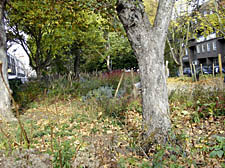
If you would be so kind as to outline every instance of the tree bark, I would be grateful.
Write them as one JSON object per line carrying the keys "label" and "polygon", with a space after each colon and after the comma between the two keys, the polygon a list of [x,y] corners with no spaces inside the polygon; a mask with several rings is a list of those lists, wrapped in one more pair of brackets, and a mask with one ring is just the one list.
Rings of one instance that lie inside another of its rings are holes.
{"label": "tree bark", "polygon": [[75,78],[79,78],[80,63],[80,59],[81,49],[78,48],[74,50],[75,57],[74,58],[74,70]]}
{"label": "tree bark", "polygon": [[[6,37],[4,23],[3,16],[5,0],[1,0],[0,3],[0,119],[7,120],[5,121],[10,121],[15,120],[11,110],[11,105],[10,96],[7,87],[9,88],[7,74],[7,65],[6,46]],[[3,79],[4,77],[4,81]]]}
{"label": "tree bark", "polygon": [[[106,60],[107,64],[107,68],[110,73],[112,71],[110,63],[110,57],[111,59],[110,55],[108,55]],[[107,38],[106,36],[107,42],[106,47],[107,53],[110,49],[110,44],[109,37],[109,33],[106,33],[107,35],[106,34]]]}
{"label": "tree bark", "polygon": [[107,68],[110,73],[112,71],[110,63],[110,55],[108,55],[107,58],[106,63],[107,61]]}
{"label": "tree bark", "polygon": [[167,32],[172,13],[172,9],[174,4],[174,0],[159,0],[159,3],[155,20],[154,24],[152,27],[147,16],[144,10],[144,7],[141,0],[118,0],[117,5],[117,9],[118,15],[122,23],[127,34],[129,40],[137,58],[140,70],[141,83],[142,89],[143,125],[144,137],[143,146],[147,151],[149,148],[151,143],[164,143],[167,139],[168,132],[171,127],[169,112],[167,89],[165,73],[164,58],[164,51]]}

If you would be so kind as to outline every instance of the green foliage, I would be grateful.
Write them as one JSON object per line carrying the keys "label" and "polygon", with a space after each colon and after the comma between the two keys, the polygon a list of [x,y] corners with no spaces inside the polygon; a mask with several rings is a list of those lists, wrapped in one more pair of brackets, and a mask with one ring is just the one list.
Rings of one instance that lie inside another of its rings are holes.
{"label": "green foliage", "polygon": [[[69,21],[71,21],[72,17],[70,13],[71,11],[66,8],[70,4],[60,2],[56,3],[52,3],[51,1],[46,0],[42,1],[10,1],[10,3],[7,7],[7,17],[9,29],[8,28],[8,33],[11,37],[11,40],[21,45],[26,51],[29,57],[31,67],[35,69],[40,76],[41,71],[45,69],[51,62],[54,58],[57,52],[69,42],[73,40],[69,37],[73,37],[72,34]],[[24,36],[25,33],[28,37]]]}
{"label": "green foliage", "polygon": [[[30,66],[36,71],[38,76],[39,76],[51,73],[64,75],[74,71],[74,60],[76,56],[75,50],[78,49],[81,51],[80,57],[81,61],[81,69],[84,71],[93,72],[91,71],[106,69],[106,61],[108,55],[112,61],[113,69],[137,67],[137,61],[132,51],[121,24],[115,14],[115,5],[116,1],[109,1],[107,0],[99,2],[98,0],[88,1],[90,0],[78,1],[71,0],[67,1],[60,0],[56,2],[53,2],[49,0],[37,1],[33,1],[11,0],[7,6],[7,28],[8,40],[20,44],[26,52],[30,60]],[[107,33],[109,37],[105,37]]]}
{"label": "green foliage", "polygon": [[134,100],[136,101],[132,101],[127,108],[128,111],[134,111],[139,113],[142,114],[142,106],[139,101],[140,100]]}
{"label": "green foliage", "polygon": [[[196,15],[195,20],[197,21],[196,30],[195,28],[196,33],[206,37],[207,36],[212,33],[216,33],[218,37],[219,36],[225,37],[224,27],[225,19],[224,20],[225,13],[224,2],[220,1],[210,0],[212,1],[206,2],[207,6],[206,5],[201,8],[200,9],[200,10],[196,12]],[[207,12],[207,15],[203,14],[203,10]],[[214,12],[209,12],[212,11]]]}
{"label": "green foliage", "polygon": [[220,136],[216,136],[215,138],[216,140],[216,144],[211,147],[210,148],[211,151],[209,155],[211,156],[209,157],[217,157],[221,158],[225,156],[225,137]]}
{"label": "green foliage", "polygon": [[34,100],[38,100],[43,94],[47,87],[45,83],[44,82],[36,81],[31,81],[22,85],[20,85],[20,87],[15,89],[15,91],[13,88],[13,94],[14,98],[17,103],[21,108],[25,108],[29,106],[29,104],[33,102]]}
{"label": "green foliage", "polygon": [[[102,107],[106,115],[112,116],[115,117],[119,117],[119,118],[123,117],[124,113],[127,109],[128,102],[126,97],[124,97],[124,95],[126,92],[126,88],[123,87],[118,91],[117,96],[118,97],[114,98],[115,91],[116,90],[111,87],[113,86],[109,87],[110,86],[109,83],[105,83],[104,81],[104,84],[108,84],[106,86],[102,86],[96,89],[91,90],[84,96],[82,98],[83,101],[89,101],[90,99],[94,99],[98,104],[101,108]],[[117,82],[118,84],[118,81]]]}
{"label": "green foliage", "polygon": [[92,45],[92,50],[103,41],[103,32],[101,28],[103,24],[106,24],[107,20],[102,18],[100,14],[94,12],[89,7],[96,8],[95,2],[83,1],[61,1],[53,2],[48,0],[40,1],[16,1],[12,0],[7,7],[7,11],[8,35],[10,40],[19,44],[24,48],[30,59],[30,66],[35,69],[39,76],[48,69],[51,65],[51,71],[56,72],[66,69],[68,73],[72,68],[68,70],[68,66],[71,67],[71,61],[74,57],[73,53],[69,54],[68,53],[73,47],[86,50],[86,48]]}
{"label": "green foliage", "polygon": [[[212,116],[215,117],[220,116],[224,116],[225,114],[224,106],[225,102],[223,95],[224,95],[224,91],[215,90],[215,89],[210,90],[206,90],[201,87],[195,87],[191,96],[190,95],[189,93],[185,93],[177,91],[175,93],[175,91],[170,94],[169,99],[170,103],[173,103],[178,102],[182,104],[181,109],[182,110],[186,110],[191,109],[195,112],[192,113],[192,118],[193,122],[198,122],[202,119],[206,119]],[[172,105],[171,110],[176,110],[176,109],[175,105],[174,108]]]}
{"label": "green foliage", "polygon": [[100,88],[89,91],[86,96],[83,97],[83,101],[84,100],[94,97],[98,100],[96,101],[102,101],[104,99],[109,99],[113,97],[114,90],[111,88],[113,87],[103,86],[101,87]]}
{"label": "green foliage", "polygon": [[203,91],[202,88],[196,88],[194,93],[193,96],[193,106],[192,106],[196,112],[192,115],[194,115],[194,122],[196,117],[197,121],[198,119],[205,118],[205,119],[210,117],[211,116],[224,116],[225,114],[224,106],[225,102],[223,95],[225,94],[223,93],[225,92],[216,90],[210,91]]}
{"label": "green foliage", "polygon": [[[106,108],[108,106],[104,102],[114,97],[115,91],[119,82],[122,72],[113,72],[115,73],[105,74],[100,76],[100,77],[85,75],[84,74],[81,76],[79,81],[73,80],[66,75],[58,78],[49,77],[49,80],[47,77],[40,80],[39,79],[35,80],[31,80],[31,81],[22,85],[17,86],[17,84],[13,84],[13,96],[20,108],[25,108],[31,106],[35,107],[37,103],[31,103],[34,101],[38,101],[42,99],[47,96],[48,98],[52,98],[57,97],[60,99],[76,98],[80,98],[84,100],[91,98],[95,98],[99,103],[104,104]],[[130,94],[133,87],[131,81],[131,74],[125,76],[118,93],[116,97],[121,97],[125,94]],[[139,79],[138,74],[134,74],[136,83]],[[110,102],[113,104],[111,106],[113,107],[114,102]]]}
{"label": "green foliage", "polygon": [[10,88],[13,92],[12,94],[14,98],[15,97],[18,95],[16,95],[22,84],[21,80],[19,79],[11,79],[13,80],[9,80],[9,84]]}
{"label": "green foliage", "polygon": [[128,103],[126,98],[124,98],[118,99],[114,98],[112,99],[104,101],[103,100],[100,104],[102,108],[103,106],[104,112],[105,110],[105,114],[116,118],[124,119],[125,116],[124,115],[126,111]]}
{"label": "green foliage", "polygon": [[73,157],[76,151],[76,148],[72,145],[70,144],[73,143],[69,140],[68,140],[61,142],[60,143],[55,140],[54,143],[54,151],[53,153],[49,152],[49,153],[53,155],[54,159],[53,157],[53,165],[55,168],[62,167],[70,168],[71,166],[71,160]]}
{"label": "green foliage", "polygon": [[[81,69],[86,71],[91,72],[98,70],[107,70],[107,64],[106,66],[107,57],[110,56],[110,59],[111,65],[114,70],[119,69],[125,69],[123,68],[129,69],[134,67],[138,68],[137,60],[132,50],[127,38],[124,34],[125,32],[121,30],[117,32],[107,32],[107,37],[105,40],[104,34],[106,34],[104,28],[101,29],[104,29],[100,31],[99,34],[103,38],[98,41],[93,41],[93,43],[90,43],[91,39],[90,39],[88,44],[83,49],[84,53],[83,54],[83,58],[82,62]],[[120,29],[122,29],[121,27],[120,25]]]}

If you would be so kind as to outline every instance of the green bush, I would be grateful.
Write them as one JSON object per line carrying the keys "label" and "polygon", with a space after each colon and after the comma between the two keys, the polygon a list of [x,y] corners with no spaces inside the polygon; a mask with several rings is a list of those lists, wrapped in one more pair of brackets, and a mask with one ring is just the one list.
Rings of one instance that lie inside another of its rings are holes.
{"label": "green bush", "polygon": [[195,112],[193,115],[194,122],[197,119],[202,119],[200,118],[206,119],[210,117],[211,116],[224,116],[225,114],[225,110],[224,105],[225,107],[225,101],[224,97],[225,91],[220,91],[215,89],[211,90],[205,90],[199,87],[197,87],[194,92],[193,95],[193,108]]}
{"label": "green bush", "polygon": [[221,158],[225,156],[225,137],[219,136],[215,136],[216,142],[215,140],[216,144],[215,144],[211,147],[210,148],[211,152],[210,153],[210,157],[216,158],[217,157]]}
{"label": "green bush", "polygon": [[[198,86],[192,90],[192,95],[190,92],[186,91],[182,92],[182,91],[173,91],[169,97],[169,101],[171,105],[171,108],[170,108],[172,112],[176,110],[189,110],[193,111],[192,115],[191,116],[193,122],[198,122],[202,119],[207,119],[211,116],[217,117],[218,116],[224,116],[225,114],[225,97],[224,99],[225,90],[220,91],[222,90],[213,89],[209,90]],[[175,104],[179,104],[179,109],[176,108],[178,108]]]}
{"label": "green bush", "polygon": [[23,84],[16,88],[12,88],[13,90],[13,96],[18,105],[22,108],[26,108],[32,102],[36,99],[41,98],[46,90],[47,88],[46,84],[44,82],[36,81],[30,81],[30,82]]}

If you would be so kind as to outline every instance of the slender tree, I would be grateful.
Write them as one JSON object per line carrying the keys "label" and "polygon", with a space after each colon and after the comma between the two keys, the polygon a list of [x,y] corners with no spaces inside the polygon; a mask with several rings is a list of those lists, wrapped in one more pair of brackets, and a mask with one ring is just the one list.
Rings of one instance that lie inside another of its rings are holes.
{"label": "slender tree", "polygon": [[183,76],[183,57],[185,56],[186,52],[185,50],[188,48],[188,42],[190,38],[191,35],[190,24],[191,17],[190,17],[187,15],[180,17],[179,21],[178,19],[172,22],[171,21],[170,27],[168,30],[168,32],[167,43],[170,49],[171,53],[171,55],[174,61],[179,67],[179,75],[182,76]]}
{"label": "slender tree", "polygon": [[5,4],[5,0],[1,0],[0,3],[0,118],[9,121],[15,119],[11,111],[10,101],[9,88],[7,76],[7,65],[6,46],[6,38],[4,22],[3,17],[4,10]]}
{"label": "slender tree", "polygon": [[167,32],[172,13],[173,6],[174,4],[174,0],[159,0],[155,19],[153,25],[150,24],[149,19],[144,11],[144,7],[141,0],[118,0],[117,5],[117,9],[118,15],[122,23],[127,34],[127,36],[138,60],[140,72],[142,90],[143,116],[143,122],[144,142],[143,146],[145,150],[149,150],[150,144],[155,142],[160,143],[164,143],[167,139],[168,132],[171,127],[169,112],[167,89],[165,73],[164,60],[164,51]]}

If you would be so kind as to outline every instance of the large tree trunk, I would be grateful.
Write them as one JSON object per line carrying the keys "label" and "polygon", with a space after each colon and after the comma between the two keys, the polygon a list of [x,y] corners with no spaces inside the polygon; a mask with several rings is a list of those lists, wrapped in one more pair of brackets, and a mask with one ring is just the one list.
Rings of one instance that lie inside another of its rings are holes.
{"label": "large tree trunk", "polygon": [[166,141],[168,133],[171,127],[169,112],[167,89],[165,74],[164,59],[164,53],[165,43],[167,32],[168,27],[171,17],[174,0],[160,0],[155,21],[153,26],[151,26],[148,17],[144,11],[144,7],[141,0],[118,0],[117,7],[118,15],[123,25],[136,56],[138,60],[140,71],[141,83],[142,89],[143,111],[143,115],[144,143],[143,145],[147,151],[149,144],[156,142],[159,143],[163,143]]}
{"label": "large tree trunk", "polygon": [[[6,37],[4,23],[3,17],[4,7],[4,1],[2,0],[0,2],[0,63],[1,61],[0,70],[0,119],[7,120],[5,121],[10,121],[15,119],[12,113],[11,108],[10,98],[9,93],[7,87],[9,88],[7,76],[7,65],[6,46]],[[4,77],[4,81],[3,79]]]}

